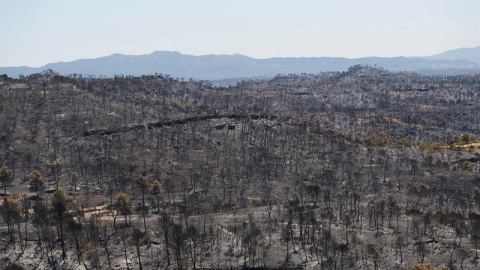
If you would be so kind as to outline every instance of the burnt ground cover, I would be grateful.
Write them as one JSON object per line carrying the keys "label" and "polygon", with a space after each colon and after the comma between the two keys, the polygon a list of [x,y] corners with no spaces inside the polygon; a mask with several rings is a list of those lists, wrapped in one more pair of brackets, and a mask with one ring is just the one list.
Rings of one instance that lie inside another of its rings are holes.
{"label": "burnt ground cover", "polygon": [[477,269],[480,237],[480,142],[480,75],[430,76],[356,66],[345,72],[279,75],[270,80],[243,81],[231,87],[216,87],[205,81],[174,79],[162,74],[134,77],[97,78],[77,75],[62,76],[50,71],[14,79],[2,77],[0,84],[0,178],[2,187],[0,240],[1,268],[22,269],[225,269],[229,268],[272,269],[464,269]]}

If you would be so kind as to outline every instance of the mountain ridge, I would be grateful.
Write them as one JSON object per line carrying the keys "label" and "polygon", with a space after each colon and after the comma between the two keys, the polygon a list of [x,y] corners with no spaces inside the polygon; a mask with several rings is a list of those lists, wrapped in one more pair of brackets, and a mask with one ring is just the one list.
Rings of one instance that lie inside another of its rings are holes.
{"label": "mountain ridge", "polygon": [[393,71],[410,71],[422,73],[433,74],[480,73],[480,46],[475,48],[464,48],[446,51],[437,55],[422,57],[368,57],[356,58],[334,57],[278,57],[258,59],[240,54],[227,55],[223,54],[212,54],[196,56],[173,51],[155,51],[149,54],[137,55],[128,55],[117,53],[107,56],[89,59],[80,59],[72,61],[52,63],[36,68],[26,66],[16,67],[0,67],[0,73],[13,77],[35,73],[50,69],[63,74],[77,74],[101,76],[130,75],[137,76],[147,74],[163,73],[178,78],[188,78],[204,80],[217,80],[240,77],[273,76],[279,74],[304,73],[311,73],[316,74],[321,72],[336,71],[345,71],[351,66],[360,64],[380,67]]}
{"label": "mountain ridge", "polygon": [[445,51],[436,55],[424,57],[425,59],[444,60],[461,59],[470,61],[480,65],[480,46],[476,46],[478,47],[470,48],[462,48],[450,50]]}

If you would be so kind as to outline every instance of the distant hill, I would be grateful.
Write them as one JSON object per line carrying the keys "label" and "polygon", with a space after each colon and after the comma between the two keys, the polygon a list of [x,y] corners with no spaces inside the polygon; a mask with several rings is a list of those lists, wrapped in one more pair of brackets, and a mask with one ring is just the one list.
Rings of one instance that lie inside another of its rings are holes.
{"label": "distant hill", "polygon": [[52,63],[38,68],[24,67],[6,67],[0,68],[0,74],[6,74],[12,77],[40,72],[47,69],[51,69],[62,74],[77,74],[103,76],[126,75],[137,75],[161,73],[178,78],[208,80],[218,80],[230,78],[240,78],[270,76],[278,74],[305,73],[316,74],[320,72],[337,71],[345,71],[351,66],[359,64],[381,67],[393,71],[413,71],[430,74],[480,73],[480,61],[474,61],[478,55],[474,56],[474,50],[478,51],[480,47],[475,49],[461,49],[457,51],[449,51],[435,56],[425,57],[395,57],[391,58],[371,57],[352,59],[336,57],[282,58],[256,59],[239,54],[229,55],[207,55],[199,56],[187,55],[177,52],[157,51],[150,54],[134,56],[130,55],[114,54],[109,56],[93,59],[86,59],[69,62]]}
{"label": "distant hill", "polygon": [[480,46],[473,48],[463,48],[445,51],[445,52],[436,55],[425,57],[424,58],[424,59],[445,60],[465,60],[480,65]]}

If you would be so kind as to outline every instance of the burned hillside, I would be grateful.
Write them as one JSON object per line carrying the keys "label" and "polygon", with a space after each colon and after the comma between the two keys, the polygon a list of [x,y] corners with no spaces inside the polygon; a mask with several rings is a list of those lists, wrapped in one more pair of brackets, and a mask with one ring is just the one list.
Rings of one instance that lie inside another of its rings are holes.
{"label": "burned hillside", "polygon": [[161,74],[132,77],[97,78],[76,75],[62,76],[50,71],[0,82],[0,155],[3,195],[1,208],[2,222],[0,244],[3,248],[1,266],[36,267],[58,269],[189,269],[193,268],[374,269],[406,269],[420,264],[424,266],[473,269],[477,267],[480,236],[480,127],[480,75],[427,76],[404,72],[396,73],[376,68],[356,66],[341,73],[279,75],[270,80],[245,81],[229,87],[216,87],[205,81],[174,79]]}

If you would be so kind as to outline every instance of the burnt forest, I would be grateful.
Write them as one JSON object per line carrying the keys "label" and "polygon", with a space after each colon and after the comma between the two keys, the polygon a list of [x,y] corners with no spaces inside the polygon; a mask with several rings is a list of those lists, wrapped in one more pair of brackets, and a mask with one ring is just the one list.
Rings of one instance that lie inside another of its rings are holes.
{"label": "burnt forest", "polygon": [[133,76],[98,77],[73,74],[65,76],[49,70],[17,78],[0,76],[0,269],[399,269],[480,269],[480,75],[430,76],[409,72],[394,72],[367,66],[354,66],[343,72],[278,75],[269,79],[245,80],[226,87],[207,81],[176,79],[164,74]]}

